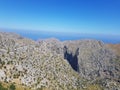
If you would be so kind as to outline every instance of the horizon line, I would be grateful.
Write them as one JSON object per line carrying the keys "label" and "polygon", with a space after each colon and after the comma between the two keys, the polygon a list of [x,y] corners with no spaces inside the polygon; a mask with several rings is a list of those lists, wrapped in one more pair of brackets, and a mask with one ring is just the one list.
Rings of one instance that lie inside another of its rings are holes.
{"label": "horizon line", "polygon": [[[18,29],[14,28],[6,28],[0,27],[0,32],[1,30],[4,31],[5,29],[5,32],[14,32],[16,33],[18,31],[19,32],[26,31],[30,31],[35,34],[35,33],[42,32],[56,33],[60,33],[69,34],[78,34],[82,35],[80,34],[86,35],[84,34],[89,35],[102,35],[105,36],[103,35],[112,36],[120,36],[120,34],[112,34],[114,33],[111,34],[107,33],[109,34],[105,33],[89,33],[91,32],[87,33],[83,32],[71,31],[59,31],[55,30],[57,31],[53,30],[47,30],[33,29],[20,29],[16,28]],[[14,31],[12,31],[12,30],[13,30]]]}

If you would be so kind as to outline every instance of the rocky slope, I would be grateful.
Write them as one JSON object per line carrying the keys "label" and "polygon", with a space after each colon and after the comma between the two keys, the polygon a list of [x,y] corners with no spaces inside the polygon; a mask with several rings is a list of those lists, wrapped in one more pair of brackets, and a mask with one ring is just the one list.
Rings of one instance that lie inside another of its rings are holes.
{"label": "rocky slope", "polygon": [[[113,60],[117,59],[116,55],[105,46],[103,42],[98,41],[94,40],[79,40],[77,41],[68,41],[64,42],[65,54],[65,58],[69,60],[69,61],[76,71],[80,73],[80,75],[88,79],[93,79],[99,77],[103,78],[106,77],[119,78],[118,74],[117,76],[115,72],[116,71]],[[74,67],[75,66],[77,67]]]}
{"label": "rocky slope", "polygon": [[[22,37],[16,34],[0,32],[0,81],[3,82],[15,82],[16,84],[20,84],[26,86],[31,87],[31,89],[36,89],[40,90],[41,88],[45,88],[49,90],[102,90],[103,87],[104,89],[105,90],[119,90],[120,88],[120,61],[119,63],[120,58],[107,46],[102,42],[101,41],[93,40],[84,40],[70,41],[66,41],[62,42],[58,40],[53,38],[49,39],[35,41],[25,38]],[[90,89],[93,84],[97,86],[92,86],[93,87],[98,88],[96,89]]]}

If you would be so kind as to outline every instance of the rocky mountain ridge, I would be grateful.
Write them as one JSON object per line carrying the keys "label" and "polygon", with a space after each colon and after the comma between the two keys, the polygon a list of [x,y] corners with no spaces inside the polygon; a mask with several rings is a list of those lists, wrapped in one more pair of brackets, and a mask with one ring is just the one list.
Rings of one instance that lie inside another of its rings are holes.
{"label": "rocky mountain ridge", "polygon": [[[100,85],[100,88],[104,88],[104,90],[119,90],[120,88],[120,66],[119,62],[120,58],[107,46],[102,42],[101,41],[93,40],[86,40],[66,41],[62,42],[54,38],[42,40],[34,41],[33,40],[22,37],[19,35],[11,33],[0,32],[0,81],[10,82],[14,82],[18,84],[21,84],[27,86],[32,88],[30,89],[38,89],[38,90],[43,87],[48,89],[51,90],[90,90],[86,88],[88,87],[87,86],[94,84],[92,83]],[[113,86],[109,85],[111,82]],[[103,84],[104,79],[105,80],[104,85]],[[98,90],[103,90],[101,89],[95,89]]]}

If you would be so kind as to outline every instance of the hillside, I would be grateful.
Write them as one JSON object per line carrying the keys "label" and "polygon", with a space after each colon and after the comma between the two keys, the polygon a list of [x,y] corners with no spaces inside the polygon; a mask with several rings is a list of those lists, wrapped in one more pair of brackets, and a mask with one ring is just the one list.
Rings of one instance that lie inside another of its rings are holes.
{"label": "hillside", "polygon": [[116,53],[102,42],[101,41],[93,40],[84,40],[70,41],[66,41],[62,42],[54,38],[46,39],[44,40],[34,41],[30,39],[25,38],[19,35],[12,33],[0,32],[0,82],[3,83],[15,83],[15,85],[19,85],[23,86],[28,87],[32,90],[119,90],[120,88],[120,61],[119,63],[120,58]]}
{"label": "hillside", "polygon": [[107,44],[107,46],[111,48],[116,54],[120,56],[120,44]]}

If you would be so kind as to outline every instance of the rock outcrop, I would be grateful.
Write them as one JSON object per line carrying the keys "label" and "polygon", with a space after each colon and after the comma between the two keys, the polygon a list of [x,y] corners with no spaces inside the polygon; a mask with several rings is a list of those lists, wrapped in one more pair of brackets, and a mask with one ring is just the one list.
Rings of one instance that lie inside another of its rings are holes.
{"label": "rock outcrop", "polygon": [[64,42],[64,44],[65,48],[64,46],[65,51],[64,52],[65,56],[64,58],[68,59],[68,60],[73,68],[74,69],[78,72],[80,73],[80,75],[88,79],[94,79],[98,77],[104,78],[106,78],[104,77],[109,78],[107,77],[112,78],[110,77],[114,78],[118,78],[120,77],[116,75],[115,70],[116,72],[113,60],[117,59],[116,55],[107,47],[106,47],[104,43],[96,40],[79,40],[77,41],[68,41]]}

